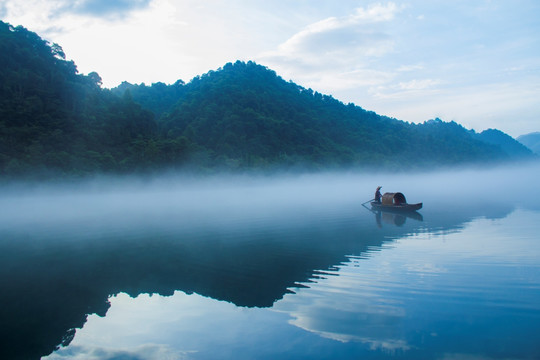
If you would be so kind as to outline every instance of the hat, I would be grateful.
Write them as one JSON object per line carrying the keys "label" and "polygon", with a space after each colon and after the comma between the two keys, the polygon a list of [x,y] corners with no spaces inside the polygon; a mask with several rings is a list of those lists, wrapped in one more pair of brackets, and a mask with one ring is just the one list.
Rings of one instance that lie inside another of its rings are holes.
{"label": "hat", "polygon": [[382,186],[378,186],[377,189],[378,190],[382,188]]}

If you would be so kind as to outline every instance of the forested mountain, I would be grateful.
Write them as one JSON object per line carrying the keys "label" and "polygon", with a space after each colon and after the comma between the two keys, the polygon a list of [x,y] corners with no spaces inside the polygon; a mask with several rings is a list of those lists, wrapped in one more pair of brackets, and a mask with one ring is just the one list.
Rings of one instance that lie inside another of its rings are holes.
{"label": "forested mountain", "polygon": [[180,80],[171,85],[157,83],[150,86],[125,83],[111,90],[101,88],[101,79],[97,73],[81,75],[72,61],[67,61],[61,47],[47,42],[25,28],[0,22],[0,172],[3,176],[60,174],[81,175],[103,172],[129,172],[189,166],[196,169],[239,169],[293,167],[318,168],[364,166],[413,167],[507,160],[531,154],[512,152],[457,124],[433,120],[417,126],[372,113],[352,104],[346,105],[331,97],[283,80],[273,71],[252,62],[237,62],[195,78],[186,84]]}
{"label": "forested mountain", "polygon": [[172,109],[177,102],[182,99],[185,93],[185,84],[182,80],[178,80],[172,85],[167,85],[161,82],[155,83],[150,86],[146,86],[145,84],[135,85],[125,82],[112,90],[113,93],[119,96],[125,96],[140,104],[145,108],[153,112],[156,118],[160,118],[164,113]]}
{"label": "forested mountain", "polygon": [[[447,123],[437,119],[416,125],[378,115],[351,104],[346,105],[330,96],[324,95],[283,80],[272,71],[252,62],[237,62],[195,78],[186,85],[180,99],[170,111],[164,112],[158,121],[162,136],[171,140],[183,139],[189,142],[190,148],[198,163],[206,166],[247,167],[289,166],[298,165],[319,168],[353,166],[387,166],[403,168],[448,165],[476,161],[491,161],[505,159],[516,156],[528,156],[526,148],[522,154],[514,152],[508,153],[494,142],[484,140],[484,136],[468,130],[453,122]],[[141,92],[141,86],[123,87],[132,93]],[[144,92],[150,96],[154,85],[145,88]],[[523,147],[508,136],[518,147]]]}
{"label": "forested mountain", "polygon": [[49,172],[75,174],[93,173],[97,171],[128,170],[138,166],[141,160],[140,143],[157,135],[157,128],[153,118],[153,114],[131,100],[115,96],[109,91],[101,88],[101,78],[95,72],[85,76],[78,74],[75,64],[67,60],[60,46],[48,43],[35,34],[22,27],[15,27],[0,21],[0,174],[11,175],[35,173],[42,174]]}
{"label": "forested mountain", "polygon": [[496,145],[498,146],[509,155],[517,157],[530,156],[531,154],[531,150],[515,139],[501,131],[496,129],[488,129],[478,133],[473,133],[473,137],[482,141],[486,143]]}
{"label": "forested mountain", "polygon": [[528,134],[522,135],[517,138],[518,141],[526,146],[530,149],[536,154],[540,154],[540,132],[534,132]]}

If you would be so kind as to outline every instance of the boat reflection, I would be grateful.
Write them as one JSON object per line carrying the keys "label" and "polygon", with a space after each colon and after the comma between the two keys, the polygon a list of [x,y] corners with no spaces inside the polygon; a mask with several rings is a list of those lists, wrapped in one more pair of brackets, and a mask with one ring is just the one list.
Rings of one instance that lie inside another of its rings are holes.
{"label": "boat reflection", "polygon": [[382,228],[384,224],[392,225],[400,227],[406,223],[407,218],[409,218],[423,223],[423,215],[416,211],[397,211],[378,209],[373,209],[363,205],[362,206],[366,209],[374,214],[376,223],[379,228]]}
{"label": "boat reflection", "polygon": [[406,223],[406,219],[409,218],[422,222],[423,221],[423,217],[420,213],[416,212],[398,213],[382,211],[374,211],[377,224],[379,227],[383,227],[383,223],[398,226],[402,226]]}

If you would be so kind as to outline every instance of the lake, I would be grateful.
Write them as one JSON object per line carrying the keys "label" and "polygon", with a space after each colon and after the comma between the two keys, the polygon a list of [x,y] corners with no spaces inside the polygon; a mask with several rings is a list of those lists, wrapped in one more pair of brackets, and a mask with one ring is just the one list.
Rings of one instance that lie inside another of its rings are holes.
{"label": "lake", "polygon": [[[150,178],[101,178],[78,183],[6,184],[0,190],[0,228],[1,334],[0,359],[390,359],[540,359],[540,346],[540,165],[531,164],[502,168],[404,174],[331,173],[310,175],[193,177],[176,175]],[[425,207],[410,216],[374,212],[361,204],[371,198],[378,184],[384,192],[402,191],[410,203],[423,202]]]}

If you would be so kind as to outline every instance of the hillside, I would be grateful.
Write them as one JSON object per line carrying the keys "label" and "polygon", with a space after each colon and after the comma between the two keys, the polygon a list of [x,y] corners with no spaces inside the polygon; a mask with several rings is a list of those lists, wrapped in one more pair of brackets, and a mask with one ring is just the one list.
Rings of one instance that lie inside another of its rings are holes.
{"label": "hillside", "polygon": [[499,130],[495,129],[488,129],[477,134],[473,132],[473,137],[477,139],[486,143],[491,144],[498,146],[509,155],[515,157],[526,157],[531,155],[531,150],[510,136]]}
{"label": "hillside", "polygon": [[101,88],[101,79],[96,72],[86,76],[79,74],[74,63],[66,60],[61,47],[56,44],[51,44],[21,26],[15,27],[0,21],[0,141],[0,175],[11,176],[34,174],[34,176],[91,174],[103,171],[129,171],[139,165],[141,157],[139,143],[155,135],[157,129],[151,113],[132,101],[115,96]]}
{"label": "hillside", "polygon": [[162,134],[171,140],[181,138],[188,139],[199,163],[204,162],[207,166],[248,167],[263,167],[300,165],[315,168],[362,166],[387,166],[403,168],[449,165],[471,162],[482,162],[508,159],[516,155],[507,153],[498,146],[486,143],[474,137],[463,127],[453,122],[447,123],[437,119],[418,126],[375,114],[352,104],[346,105],[331,97],[283,80],[273,71],[252,62],[236,62],[196,78],[186,85],[180,101],[159,119]]}
{"label": "hillside", "polygon": [[111,90],[101,88],[101,79],[97,73],[79,74],[75,63],[66,60],[61,46],[47,42],[21,26],[16,27],[0,22],[0,138],[0,173],[3,177],[24,176],[84,176],[101,172],[118,173],[146,172],[170,168],[179,169],[187,167],[205,171],[295,167],[311,169],[346,168],[362,166],[401,168],[442,166],[469,163],[506,161],[530,156],[509,151],[500,144],[487,142],[456,123],[433,120],[417,125],[378,115],[353,104],[345,104],[333,98],[284,80],[273,71],[252,62],[237,62],[195,78],[187,84],[180,80],[171,85],[157,83],[150,86],[125,83]]}
{"label": "hillside", "polygon": [[539,155],[540,155],[540,132],[535,132],[523,135],[522,135],[517,138],[518,141],[529,148],[530,149],[535,153]]}

